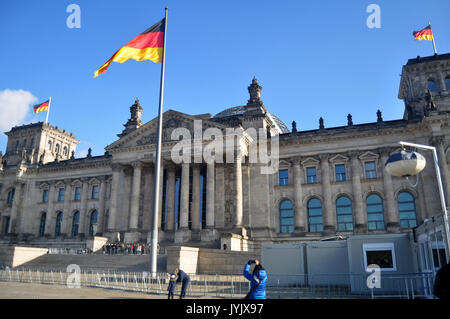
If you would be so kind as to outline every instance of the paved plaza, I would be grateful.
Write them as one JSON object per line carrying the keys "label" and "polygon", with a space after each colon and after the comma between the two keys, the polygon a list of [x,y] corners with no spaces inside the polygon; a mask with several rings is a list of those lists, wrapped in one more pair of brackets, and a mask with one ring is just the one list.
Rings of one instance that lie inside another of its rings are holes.
{"label": "paved plaza", "polygon": [[120,290],[97,288],[88,288],[84,287],[78,288],[67,288],[67,286],[24,283],[8,282],[0,282],[0,299],[167,299],[167,294],[149,294],[137,292],[129,292]]}

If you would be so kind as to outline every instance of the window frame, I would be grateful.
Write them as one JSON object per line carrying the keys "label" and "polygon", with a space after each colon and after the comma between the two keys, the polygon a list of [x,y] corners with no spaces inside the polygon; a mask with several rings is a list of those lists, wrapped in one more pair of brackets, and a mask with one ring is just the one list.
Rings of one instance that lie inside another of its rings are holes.
{"label": "window frame", "polygon": [[[433,79],[431,78],[427,80],[427,89],[428,89],[432,92],[437,92],[438,90],[437,82]],[[434,89],[430,88],[430,84],[431,82],[434,87]]]}
{"label": "window frame", "polygon": [[[344,163],[338,163],[334,164],[335,177],[335,181],[338,182],[343,182],[347,181],[346,166],[346,164]],[[338,173],[337,169],[339,168],[337,167],[342,167],[343,165],[343,173]],[[342,174],[344,178],[342,179],[338,178],[338,176],[342,176]]]}
{"label": "window frame", "polygon": [[[279,232],[283,234],[289,234],[294,232],[295,226],[295,217],[294,206],[292,201],[288,199],[283,199],[279,204],[278,210],[279,212]],[[282,212],[289,212],[287,211],[292,211],[292,216],[282,216]],[[290,204],[290,208],[283,208],[281,207],[283,203],[288,202],[289,202]],[[287,219],[292,219],[292,223],[286,224],[281,221],[285,220],[289,220]],[[287,227],[287,231],[283,231],[283,227]],[[290,227],[292,227],[292,231],[289,231]]]}
{"label": "window frame", "polygon": [[96,184],[94,185],[92,185],[91,192],[91,199],[94,200],[98,200],[99,198],[100,185]]}
{"label": "window frame", "polygon": [[55,237],[61,236],[61,232],[63,220],[63,212],[61,211],[60,210],[57,214],[56,218],[55,227]]}
{"label": "window frame", "polygon": [[47,188],[43,189],[42,196],[42,203],[47,203],[49,199],[49,190],[50,189]]}
{"label": "window frame", "polygon": [[82,194],[81,193],[81,187],[79,186],[75,186],[74,193],[74,201],[80,201],[81,199]]}
{"label": "window frame", "polygon": [[382,271],[397,271],[397,265],[396,258],[395,247],[394,243],[391,242],[387,243],[364,243],[362,248],[363,250],[364,265],[367,273],[371,271],[368,267],[367,252],[370,251],[385,251],[389,250],[391,251],[392,259],[392,263],[393,267],[391,268],[384,268],[380,267],[379,269]]}
{"label": "window frame", "polygon": [[[384,207],[383,198],[379,195],[375,193],[371,193],[366,196],[365,202],[366,208],[366,213],[368,220],[368,225],[367,223],[368,231],[370,231],[386,230],[386,227],[384,215]],[[383,227],[382,229],[378,228],[378,223],[382,221],[377,220],[375,223],[376,223],[376,228],[371,230],[369,224],[370,226],[371,221],[369,219],[369,214],[373,215],[378,214],[382,214],[381,215],[383,219]],[[370,196],[375,196],[379,198],[381,202],[376,204],[368,204],[368,200]],[[375,212],[369,212],[368,206],[378,206],[381,205],[381,213],[379,211]]]}
{"label": "window frame", "polygon": [[[376,179],[378,178],[377,173],[377,168],[376,161],[374,160],[366,160],[368,161],[364,161],[364,170],[365,178],[368,179]],[[373,170],[368,170],[366,165],[372,163],[373,165]],[[368,172],[374,172],[374,176],[369,176]]]}
{"label": "window frame", "polygon": [[[335,203],[336,211],[336,217],[337,231],[342,232],[353,232],[354,230],[354,222],[352,202],[351,198],[345,195],[341,195],[336,199]],[[339,222],[339,217],[342,216],[351,216],[351,225],[351,229],[349,230],[348,231],[347,226],[350,222]],[[338,205],[338,200],[345,198],[349,200],[350,204],[351,205]],[[340,213],[338,212],[338,208],[344,208],[346,207],[350,207],[350,213]],[[340,229],[340,224],[342,225],[343,223],[345,229],[343,230]]]}
{"label": "window frame", "polygon": [[[324,227],[323,222],[323,205],[322,200],[316,197],[311,197],[307,202],[307,208],[308,228],[308,232],[315,233],[319,233],[323,232]],[[315,216],[311,216],[310,213],[310,209],[319,209],[319,207],[310,207],[310,202],[313,200],[318,200],[320,203],[320,209],[321,215],[320,213],[321,223],[311,223],[311,217],[319,217],[319,215]],[[311,227],[313,224],[316,228],[317,226],[315,225],[321,225],[321,230],[317,230],[313,231],[312,232]]]}
{"label": "window frame", "polygon": [[[401,190],[397,195],[397,207],[399,219],[400,227],[402,229],[410,229],[414,228],[418,226],[418,222],[417,209],[414,196],[410,191],[406,190]],[[408,220],[408,226],[410,225],[409,222],[413,219],[409,219],[401,218],[401,213],[407,212],[412,210],[400,210],[400,203],[404,204],[411,203],[413,204],[414,208],[415,220],[414,218],[415,224],[415,226],[411,227],[402,227],[402,220]],[[404,202],[399,202],[399,198],[401,194],[406,193],[410,195],[412,199],[412,201]]]}
{"label": "window frame", "polygon": [[65,193],[65,188],[63,187],[59,187],[58,190],[58,195],[57,200],[58,202],[62,202],[64,201]]}
{"label": "window frame", "polygon": [[[79,231],[80,215],[81,214],[79,210],[76,210],[73,215],[72,217],[72,221],[71,236],[73,238],[79,235]],[[74,233],[75,227],[76,225],[76,233]],[[76,224],[75,222],[76,220]]]}
{"label": "window frame", "polygon": [[[306,168],[305,166],[306,172],[306,184],[317,184],[318,182],[317,170],[317,166],[307,166]],[[314,175],[309,175],[308,172],[310,169],[314,169]],[[310,182],[309,177],[313,177],[312,176],[314,177],[314,181]]]}
{"label": "window frame", "polygon": [[[278,179],[279,177],[278,184],[280,186],[288,186],[289,184],[289,169],[285,168],[280,168],[278,172]],[[282,177],[281,172],[286,173],[286,174],[287,175]]]}

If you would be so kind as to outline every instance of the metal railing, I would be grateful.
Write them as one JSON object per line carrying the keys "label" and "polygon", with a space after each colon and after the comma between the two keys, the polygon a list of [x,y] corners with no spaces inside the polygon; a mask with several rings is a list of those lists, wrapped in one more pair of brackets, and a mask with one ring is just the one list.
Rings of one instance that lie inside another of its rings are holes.
{"label": "metal railing", "polygon": [[[429,273],[420,273],[416,274],[396,275],[382,275],[381,280],[381,287],[369,289],[366,284],[367,276],[362,274],[344,274],[340,275],[330,274],[298,275],[270,274],[266,287],[267,298],[271,299],[330,298],[334,299],[339,298],[403,298],[407,299],[424,298],[432,298],[433,275]],[[167,294],[167,288],[169,279],[167,273],[159,273],[152,277],[150,273],[142,272],[97,271],[93,270],[76,273],[59,270],[25,269],[4,269],[0,270],[0,281],[71,286],[92,287],[104,288],[155,294]],[[243,298],[249,290],[251,284],[241,275],[190,274],[191,282],[187,290],[187,297],[232,298]],[[177,284],[176,295],[180,293],[181,284]]]}

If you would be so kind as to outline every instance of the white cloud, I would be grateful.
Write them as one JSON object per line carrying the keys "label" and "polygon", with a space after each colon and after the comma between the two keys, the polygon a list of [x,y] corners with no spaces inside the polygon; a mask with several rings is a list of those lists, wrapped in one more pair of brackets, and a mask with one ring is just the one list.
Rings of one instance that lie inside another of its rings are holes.
{"label": "white cloud", "polygon": [[30,105],[37,102],[38,100],[33,94],[27,91],[19,89],[20,90],[14,90],[6,89],[0,92],[0,131],[3,132],[9,131],[12,127],[23,123],[27,115],[30,110]]}

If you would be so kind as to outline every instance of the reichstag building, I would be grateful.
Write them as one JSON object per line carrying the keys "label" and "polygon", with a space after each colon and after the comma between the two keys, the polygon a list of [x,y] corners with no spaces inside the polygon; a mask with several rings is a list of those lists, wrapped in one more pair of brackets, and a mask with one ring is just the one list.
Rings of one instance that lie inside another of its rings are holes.
{"label": "reichstag building", "polygon": [[[431,153],[419,150],[429,163],[421,174],[416,188],[406,178],[393,177],[384,172],[384,164],[390,155],[400,150],[399,141],[437,146],[446,197],[450,198],[450,178],[449,169],[450,53],[409,59],[402,69],[398,98],[404,101],[405,109],[403,119],[384,121],[381,111],[373,110],[374,122],[354,125],[350,114],[346,126],[325,127],[321,118],[317,129],[305,131],[297,130],[295,122],[285,125],[262,101],[260,84],[254,79],[248,88],[250,97],[246,104],[229,108],[215,115],[208,114],[192,115],[172,110],[165,111],[163,125],[161,204],[158,210],[159,241],[168,244],[204,243],[218,248],[223,237],[231,234],[258,244],[317,240],[355,234],[383,234],[409,231],[440,211],[440,202]],[[92,156],[90,151],[85,158],[74,158],[78,141],[75,135],[53,125],[42,122],[13,127],[8,133],[7,151],[0,157],[0,240],[61,242],[68,241],[83,242],[96,236],[109,237],[111,241],[149,242],[152,227],[155,149],[157,118],[143,124],[141,117],[143,109],[137,99],[130,109],[130,116],[117,140],[106,146],[104,156]],[[200,121],[202,130],[213,129],[227,135],[227,128],[264,129],[268,141],[278,138],[279,168],[271,174],[262,173],[262,164],[249,161],[249,150],[257,141],[244,134],[238,138],[235,148],[223,150],[224,159],[232,151],[232,160],[174,162],[170,152],[178,142],[171,139],[171,133],[178,128],[185,128],[194,134],[194,125]]]}

